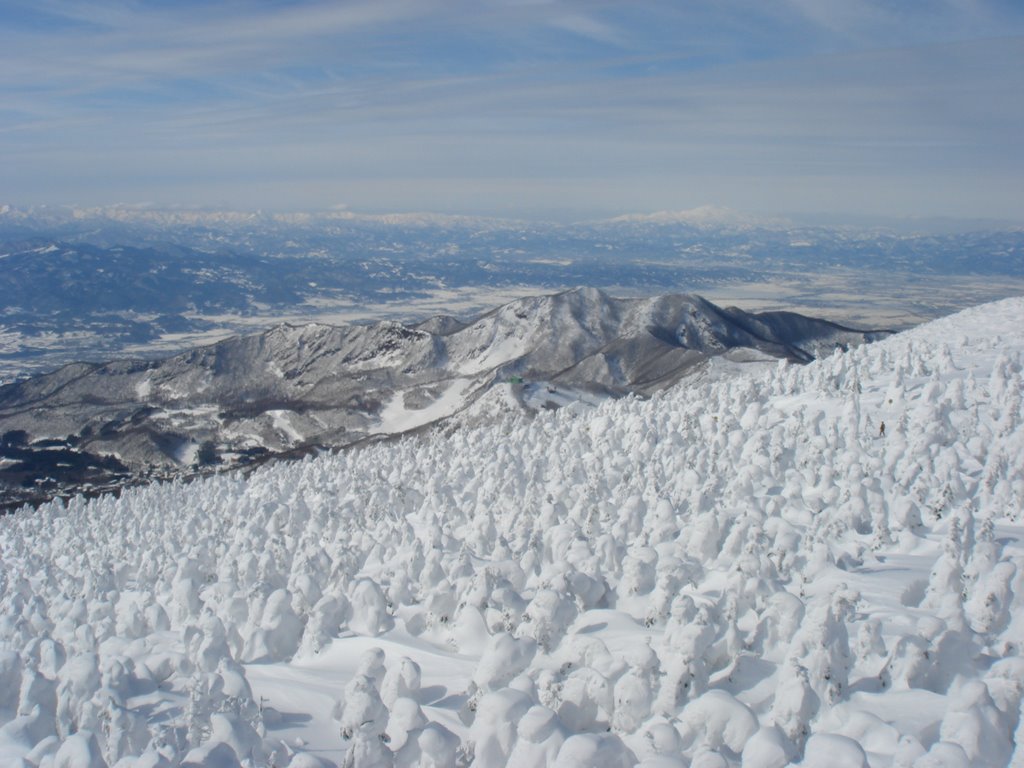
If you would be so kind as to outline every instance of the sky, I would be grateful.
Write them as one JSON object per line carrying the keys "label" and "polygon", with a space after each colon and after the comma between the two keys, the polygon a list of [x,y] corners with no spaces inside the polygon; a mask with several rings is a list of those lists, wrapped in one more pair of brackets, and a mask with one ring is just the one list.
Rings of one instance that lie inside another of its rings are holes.
{"label": "sky", "polygon": [[1024,221],[1024,1],[1006,0],[388,0],[319,2],[171,0],[0,0],[0,204],[123,204],[277,210],[425,211],[561,219],[685,209],[709,203],[757,213],[914,217],[977,217]]}

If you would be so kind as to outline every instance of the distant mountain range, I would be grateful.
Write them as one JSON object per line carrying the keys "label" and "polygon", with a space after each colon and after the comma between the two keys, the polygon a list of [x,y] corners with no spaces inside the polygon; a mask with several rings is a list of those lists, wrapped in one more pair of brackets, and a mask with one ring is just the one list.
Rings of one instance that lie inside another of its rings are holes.
{"label": "distant mountain range", "polygon": [[885,336],[889,331],[858,331],[789,312],[748,313],[734,308],[723,309],[699,297],[679,294],[643,299],[614,298],[595,288],[581,288],[557,294],[519,299],[467,321],[441,315],[413,325],[389,321],[363,325],[280,325],[266,332],[232,338],[161,360],[122,360],[101,364],[77,363],[0,388],[0,480],[10,501],[243,464],[321,447],[337,447],[420,428],[451,418],[480,419],[496,407],[550,408],[628,394],[648,395],[708,369],[713,359],[726,366],[777,359],[799,362]]}
{"label": "distant mountain range", "polygon": [[[512,297],[590,284],[626,296],[678,291],[723,296],[738,304],[743,297],[777,297],[760,307],[798,307],[807,313],[900,327],[974,303],[1024,292],[1024,233],[1019,229],[907,234],[891,230],[798,225],[783,220],[757,219],[714,206],[574,224],[555,224],[424,214],[365,215],[344,211],[284,214],[135,208],[0,208],[0,382],[79,360],[102,361],[129,355],[167,354],[230,335],[266,329],[286,318],[337,322],[339,317],[422,319],[440,311],[468,314]],[[889,302],[890,311],[864,315],[868,302]]]}

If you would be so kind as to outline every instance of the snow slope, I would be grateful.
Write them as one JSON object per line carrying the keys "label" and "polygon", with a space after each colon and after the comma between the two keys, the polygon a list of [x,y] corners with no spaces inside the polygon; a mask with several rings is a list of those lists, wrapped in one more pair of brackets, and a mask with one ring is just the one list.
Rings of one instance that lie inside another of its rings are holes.
{"label": "snow slope", "polygon": [[[60,439],[76,452],[119,457],[136,481],[155,471],[187,470],[178,445],[192,442],[194,453],[207,442],[221,466],[247,462],[253,446],[272,453],[349,445],[371,437],[419,427],[460,412],[491,387],[515,377],[615,395],[656,392],[697,371],[710,360],[727,352],[744,351],[804,362],[837,346],[849,347],[889,335],[887,331],[859,331],[789,313],[747,313],[734,308],[720,308],[699,297],[677,294],[645,299],[617,299],[590,287],[552,295],[521,298],[464,323],[451,317],[437,317],[414,326],[386,320],[369,325],[280,325],[266,332],[232,338],[162,360],[123,360],[102,364],[76,364],[0,388],[0,432],[24,432],[28,446],[41,439]],[[24,478],[0,476],[0,496],[18,487]],[[70,474],[48,464],[29,481]],[[75,476],[63,485],[64,496],[83,489]]]}
{"label": "snow slope", "polygon": [[127,490],[118,498],[51,503],[0,521],[0,765],[585,766],[1023,766],[1024,612],[1024,298],[981,307],[803,367],[781,362],[766,373],[692,382],[643,400],[632,398],[535,414],[496,407],[494,423],[441,430],[234,476]]}

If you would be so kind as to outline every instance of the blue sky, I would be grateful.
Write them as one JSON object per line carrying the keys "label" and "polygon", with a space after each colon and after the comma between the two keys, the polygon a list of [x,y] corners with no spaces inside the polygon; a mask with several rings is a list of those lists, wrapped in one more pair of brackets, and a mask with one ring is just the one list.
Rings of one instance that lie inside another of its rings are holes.
{"label": "blue sky", "polygon": [[67,204],[141,203],[275,209],[423,210],[569,219],[715,204],[761,213],[1024,218],[1024,3],[1019,0],[700,0],[605,2],[598,0],[376,0],[369,2],[156,2],[80,0],[0,0],[0,202]]}

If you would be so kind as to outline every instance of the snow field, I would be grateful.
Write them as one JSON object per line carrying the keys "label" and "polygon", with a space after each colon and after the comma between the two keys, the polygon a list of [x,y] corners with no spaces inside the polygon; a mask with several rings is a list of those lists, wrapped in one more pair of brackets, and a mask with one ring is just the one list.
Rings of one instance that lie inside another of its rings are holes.
{"label": "snow field", "polygon": [[90,501],[56,502],[0,520],[0,764],[16,766],[583,766],[1023,766],[1024,624],[1024,299],[981,307],[803,367],[780,364],[761,374],[684,384],[657,396],[536,414],[504,412],[482,428],[437,429],[431,434],[189,484],[156,485]]}

